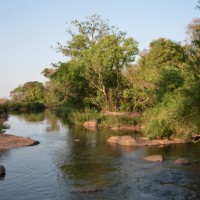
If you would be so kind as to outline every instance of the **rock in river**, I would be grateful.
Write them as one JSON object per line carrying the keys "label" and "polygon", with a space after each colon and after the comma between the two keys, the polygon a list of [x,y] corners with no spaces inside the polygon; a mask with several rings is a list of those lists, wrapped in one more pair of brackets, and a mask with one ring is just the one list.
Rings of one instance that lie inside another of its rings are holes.
{"label": "rock in river", "polygon": [[7,149],[9,148],[18,147],[31,146],[39,144],[39,142],[31,139],[29,138],[17,136],[12,135],[8,134],[0,134],[0,149]]}
{"label": "rock in river", "polygon": [[169,140],[167,139],[157,139],[151,140],[147,138],[143,137],[139,137],[135,138],[130,136],[124,135],[126,136],[112,136],[109,138],[108,138],[107,142],[112,143],[114,143],[127,146],[158,146],[162,145],[177,144],[185,143],[185,141],[180,139]]}
{"label": "rock in river", "polygon": [[179,158],[173,163],[181,165],[189,165],[192,163],[187,159],[183,158]]}
{"label": "rock in river", "polygon": [[2,165],[0,165],[0,175],[5,175],[6,171],[5,167]]}
{"label": "rock in river", "polygon": [[152,156],[148,156],[144,158],[145,160],[153,162],[163,162],[163,156],[161,155],[150,155]]}

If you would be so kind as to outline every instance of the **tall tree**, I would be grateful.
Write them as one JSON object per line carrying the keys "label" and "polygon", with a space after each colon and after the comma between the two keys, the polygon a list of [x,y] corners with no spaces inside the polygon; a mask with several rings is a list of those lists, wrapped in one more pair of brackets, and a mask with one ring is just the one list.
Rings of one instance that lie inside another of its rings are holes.
{"label": "tall tree", "polygon": [[[138,51],[137,46],[137,42],[132,38],[126,38],[126,33],[119,31],[115,26],[109,26],[108,22],[103,21],[98,15],[93,15],[85,21],[81,22],[77,20],[72,22],[72,26],[68,33],[70,34],[71,40],[67,42],[65,46],[58,44],[58,49],[65,55],[70,58],[71,62],[75,65],[79,66],[82,68],[80,76],[85,79],[85,81],[89,83],[89,90],[93,90],[97,97],[92,96],[92,98],[88,97],[92,103],[99,107],[103,109],[116,109],[119,105],[122,87],[123,85],[123,77],[122,72],[133,62]],[[78,81],[73,83],[78,85]]]}
{"label": "tall tree", "polygon": [[196,18],[194,19],[193,19],[191,23],[187,26],[187,32],[186,32],[189,36],[190,42],[191,40],[192,45],[194,45],[194,47],[199,48],[200,48],[200,18]]}
{"label": "tall tree", "polygon": [[184,48],[180,44],[164,38],[160,38],[151,42],[149,50],[142,53],[140,58],[137,64],[131,68],[126,72],[126,76],[128,81],[129,88],[125,92],[125,96],[130,99],[132,95],[133,110],[143,110],[149,107],[153,106],[164,96],[166,92],[172,91],[177,85],[181,84],[180,72],[183,66],[187,59]]}

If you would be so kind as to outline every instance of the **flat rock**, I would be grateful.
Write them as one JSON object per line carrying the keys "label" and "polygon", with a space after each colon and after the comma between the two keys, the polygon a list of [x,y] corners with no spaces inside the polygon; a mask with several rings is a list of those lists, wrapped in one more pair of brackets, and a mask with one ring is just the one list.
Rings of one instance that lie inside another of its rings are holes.
{"label": "flat rock", "polygon": [[145,160],[153,162],[163,162],[163,156],[161,155],[153,155],[145,157],[144,156],[144,160]]}
{"label": "flat rock", "polygon": [[183,158],[179,158],[173,163],[181,165],[189,165],[192,163],[187,159]]}
{"label": "flat rock", "polygon": [[0,134],[0,149],[5,149],[17,147],[31,146],[39,144],[39,142],[35,140],[33,140],[29,138],[17,136],[6,134]]}

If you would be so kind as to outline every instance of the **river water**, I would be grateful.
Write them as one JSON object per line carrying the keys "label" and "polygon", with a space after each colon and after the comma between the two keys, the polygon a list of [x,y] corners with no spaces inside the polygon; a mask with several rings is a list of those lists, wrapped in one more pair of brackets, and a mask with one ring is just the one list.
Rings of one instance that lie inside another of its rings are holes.
{"label": "river water", "polygon": [[[174,145],[163,147],[148,147],[134,148],[108,144],[106,140],[109,136],[123,133],[115,132],[110,132],[106,130],[96,131],[88,131],[81,128],[69,128],[60,121],[51,113],[47,112],[38,114],[10,115],[8,123],[11,127],[5,132],[8,134],[30,137],[41,142],[39,145],[28,147],[9,149],[11,150],[0,151],[0,163],[6,167],[6,176],[0,182],[0,200],[33,200],[37,199],[46,200],[113,200],[162,199],[173,199],[177,200],[192,199],[200,199],[200,144],[194,144]],[[152,155],[154,154],[162,154],[165,159],[163,163],[151,163],[143,160],[144,156]],[[184,157],[191,160],[192,164],[188,166],[178,166],[173,163],[178,157]],[[74,142],[78,138],[82,142]]]}

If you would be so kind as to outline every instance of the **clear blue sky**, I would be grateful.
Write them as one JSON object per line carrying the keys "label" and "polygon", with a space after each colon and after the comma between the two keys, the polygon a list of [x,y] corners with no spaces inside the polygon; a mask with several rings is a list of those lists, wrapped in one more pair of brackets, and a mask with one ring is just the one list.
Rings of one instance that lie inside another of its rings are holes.
{"label": "clear blue sky", "polygon": [[67,27],[66,23],[70,23],[73,19],[85,20],[85,18],[97,13],[105,20],[109,20],[110,24],[119,27],[121,31],[126,31],[128,36],[135,38],[139,43],[140,50],[147,48],[150,42],[154,39],[162,37],[171,39],[175,41],[182,41],[186,38],[185,31],[186,25],[190,23],[193,18],[200,17],[200,10],[195,9],[198,0],[0,0],[0,97],[9,97],[9,92],[19,85],[29,81],[39,81],[44,82],[45,80],[41,73],[45,67],[49,67],[51,63],[55,63],[66,59],[54,51],[51,46],[56,47],[57,40],[63,44],[69,39],[66,33]]}

